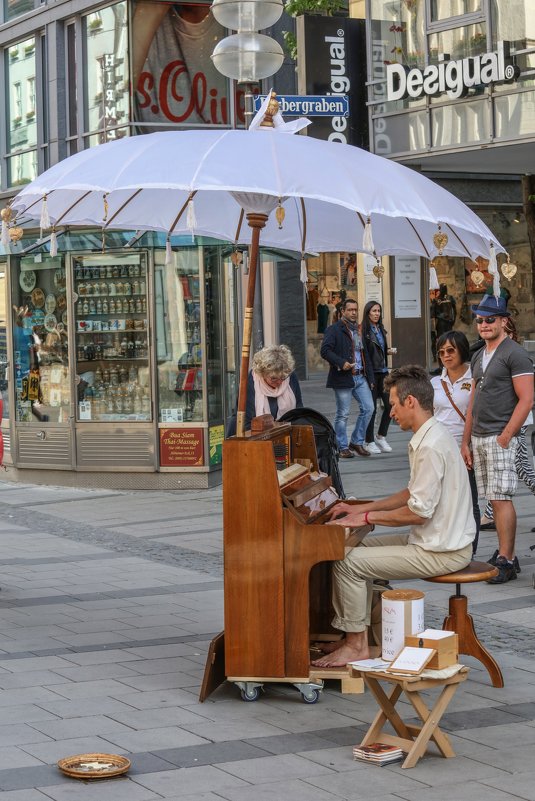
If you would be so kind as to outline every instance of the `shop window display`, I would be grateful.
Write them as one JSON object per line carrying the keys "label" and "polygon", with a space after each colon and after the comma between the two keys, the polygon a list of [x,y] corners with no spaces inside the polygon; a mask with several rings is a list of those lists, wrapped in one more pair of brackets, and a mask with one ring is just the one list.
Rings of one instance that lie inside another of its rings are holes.
{"label": "shop window display", "polygon": [[[517,273],[509,280],[500,272],[502,292],[508,299],[508,307],[514,318],[521,341],[535,340],[535,326],[533,322],[533,289],[530,253],[525,219],[521,210],[502,209],[475,209],[486,225],[496,232],[497,237],[509,253],[511,262],[517,266]],[[472,305],[477,305],[485,293],[492,292],[492,278],[488,271],[488,262],[480,257],[474,262],[469,259],[442,256],[434,259],[439,283],[447,287],[446,294],[451,296],[455,305],[455,321],[451,327],[465,333],[470,342],[474,342],[477,337],[477,331],[473,322]],[[436,305],[437,293],[430,293],[430,305],[431,331],[436,325]],[[499,254],[498,261],[500,267],[505,261],[505,257]],[[437,358],[433,348],[433,359]]]}
{"label": "shop window display", "polygon": [[77,390],[77,420],[82,421],[148,421],[152,419],[149,361],[147,278],[146,256],[142,253],[127,255],[109,253],[96,256],[77,256],[73,258],[73,272],[75,295],[75,335]]}
{"label": "shop window display", "polygon": [[68,325],[65,266],[62,258],[39,257],[20,258],[15,264],[12,288],[14,378],[15,386],[15,419],[19,422],[68,422],[71,401],[68,362]]}
{"label": "shop window display", "polygon": [[192,247],[173,250],[173,265],[157,265],[155,277],[156,287],[155,291],[159,410],[159,422],[164,423],[200,422],[204,419],[201,326],[200,250]]}

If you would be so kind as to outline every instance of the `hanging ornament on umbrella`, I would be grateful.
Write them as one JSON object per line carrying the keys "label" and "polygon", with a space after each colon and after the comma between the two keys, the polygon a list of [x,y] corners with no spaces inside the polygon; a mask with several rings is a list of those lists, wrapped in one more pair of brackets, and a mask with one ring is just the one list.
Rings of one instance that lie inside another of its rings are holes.
{"label": "hanging ornament on umbrella", "polygon": [[441,225],[442,224],[438,223],[438,229],[437,233],[433,237],[433,242],[438,251],[438,255],[442,257],[444,248],[447,246],[449,239],[447,235],[442,230]]}
{"label": "hanging ornament on umbrella", "polygon": [[516,274],[518,269],[516,264],[512,263],[508,254],[507,259],[501,266],[501,271],[506,279],[511,280]]}
{"label": "hanging ornament on umbrella", "polygon": [[481,286],[481,285],[485,280],[485,275],[481,270],[477,269],[471,272],[470,277],[473,284],[477,287]]}

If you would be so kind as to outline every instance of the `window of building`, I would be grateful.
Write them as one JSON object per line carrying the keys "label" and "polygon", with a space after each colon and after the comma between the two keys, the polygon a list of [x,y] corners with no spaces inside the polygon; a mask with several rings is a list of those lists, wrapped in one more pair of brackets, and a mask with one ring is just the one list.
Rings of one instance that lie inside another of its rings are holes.
{"label": "window of building", "polygon": [[429,63],[437,63],[440,56],[446,56],[454,60],[461,59],[470,56],[475,56],[487,52],[487,44],[486,25],[482,23],[458,27],[429,35]]}
{"label": "window of building", "polygon": [[441,21],[453,17],[460,16],[481,11],[481,0],[431,0],[431,19],[434,21]]}
{"label": "window of building", "polygon": [[[533,85],[533,74],[526,76],[526,71],[535,69],[535,16],[530,5],[523,0],[500,0],[492,4],[491,16],[493,49],[499,41],[509,42],[511,54],[524,50],[531,50],[531,53],[526,53],[516,56],[515,60],[523,74],[520,79],[523,85]],[[503,86],[497,88],[503,90]]]}
{"label": "window of building", "polygon": [[4,20],[7,21],[12,19],[33,9],[35,4],[33,0],[4,0]]}
{"label": "window of building", "polygon": [[120,2],[84,17],[83,22],[84,52],[84,122],[86,143],[91,146],[123,137],[128,134],[129,110],[128,28],[126,2]]}
{"label": "window of building", "polygon": [[35,92],[36,78],[35,38],[30,38],[11,47],[5,51],[5,63],[7,82],[6,136],[8,173],[7,178],[8,185],[17,186],[33,180],[37,175],[37,145],[36,96]]}

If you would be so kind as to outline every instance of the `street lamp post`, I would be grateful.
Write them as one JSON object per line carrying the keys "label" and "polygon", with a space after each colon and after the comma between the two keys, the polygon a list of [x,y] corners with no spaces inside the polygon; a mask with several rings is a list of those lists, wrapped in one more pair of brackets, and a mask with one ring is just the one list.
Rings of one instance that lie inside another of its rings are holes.
{"label": "street lamp post", "polygon": [[[254,102],[253,85],[277,72],[283,64],[284,56],[282,48],[273,38],[257,32],[274,24],[280,17],[283,11],[283,0],[213,0],[211,9],[216,20],[224,27],[237,32],[221,40],[216,46],[211,57],[216,69],[227,77],[245,85],[245,120],[248,128],[254,114]],[[247,330],[243,331],[242,362],[249,360],[249,346],[246,341],[253,335],[253,346],[255,350],[263,346],[263,332],[262,303],[260,285],[255,293],[258,256],[258,239],[260,227],[255,227],[249,262],[249,274],[245,313],[245,323]],[[240,387],[240,399],[244,392],[246,387]],[[243,423],[238,414],[238,424]]]}

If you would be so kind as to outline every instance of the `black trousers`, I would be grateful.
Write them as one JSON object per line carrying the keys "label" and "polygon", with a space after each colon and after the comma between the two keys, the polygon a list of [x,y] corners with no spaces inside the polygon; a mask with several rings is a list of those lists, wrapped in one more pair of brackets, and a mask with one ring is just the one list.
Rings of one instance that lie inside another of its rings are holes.
{"label": "black trousers", "polygon": [[372,392],[374,407],[374,411],[366,432],[366,442],[370,443],[374,441],[374,429],[376,414],[376,407],[378,399],[382,399],[384,407],[377,434],[382,437],[386,437],[390,422],[390,411],[391,407],[389,401],[389,393],[384,391],[384,380],[388,373],[374,373],[375,386]]}

